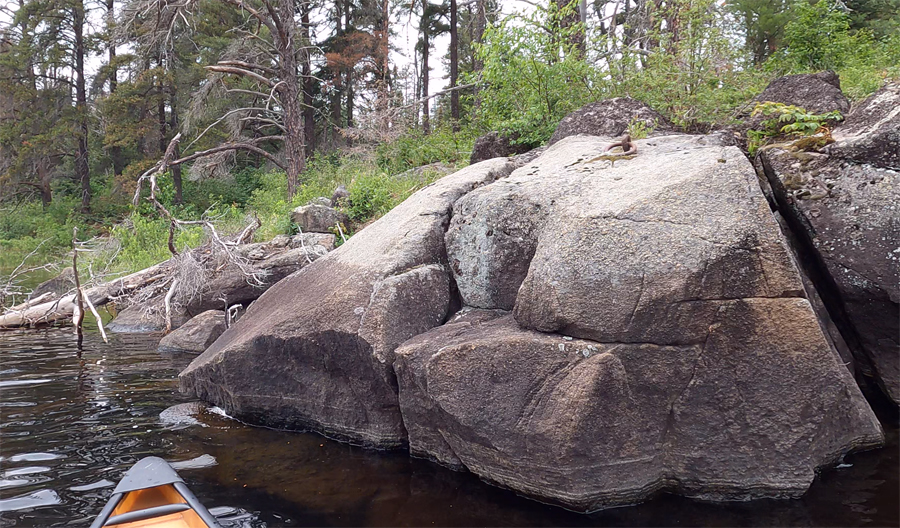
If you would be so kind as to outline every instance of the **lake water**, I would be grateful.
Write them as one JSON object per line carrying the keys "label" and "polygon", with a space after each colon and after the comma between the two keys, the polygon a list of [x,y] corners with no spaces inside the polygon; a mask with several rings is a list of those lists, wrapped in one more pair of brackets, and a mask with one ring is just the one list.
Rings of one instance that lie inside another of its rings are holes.
{"label": "lake water", "polygon": [[754,501],[738,503],[704,503],[663,494],[642,504],[583,515],[535,502],[486,484],[471,474],[454,472],[399,451],[385,452],[350,446],[310,433],[276,431],[243,425],[177,393],[177,373],[190,362],[191,356],[158,354],[156,336],[113,335],[108,346],[94,333],[86,334],[83,351],[77,350],[71,329],[0,333],[0,527],[87,526],[105,503],[122,474],[141,457],[156,455],[173,463],[192,490],[225,527],[326,526],[900,526],[897,410],[878,406],[889,439],[887,448],[848,456],[841,467],[823,472],[803,499]]}

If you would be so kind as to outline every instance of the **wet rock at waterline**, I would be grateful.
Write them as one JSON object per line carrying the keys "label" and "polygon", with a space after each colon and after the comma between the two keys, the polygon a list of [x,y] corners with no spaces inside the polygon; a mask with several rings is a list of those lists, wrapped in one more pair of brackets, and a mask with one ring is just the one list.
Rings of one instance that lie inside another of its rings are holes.
{"label": "wet rock at waterline", "polygon": [[754,298],[720,302],[708,336],[703,342],[673,346],[644,343],[601,343],[522,329],[510,315],[489,322],[451,323],[414,338],[397,349],[395,367],[398,375],[400,403],[412,453],[455,467],[464,467],[486,480],[530,496],[581,511],[637,502],[661,488],[689,496],[720,500],[799,496],[810,486],[818,467],[835,462],[848,448],[877,445],[882,439],[879,425],[849,375],[825,343],[806,300]]}
{"label": "wet rock at waterline", "polygon": [[200,354],[213,343],[226,329],[224,312],[217,310],[208,310],[192,318],[181,327],[165,336],[160,341],[158,348],[161,352],[182,352]]}
{"label": "wet rock at waterline", "polygon": [[513,168],[506,160],[498,159],[475,164],[424,188],[331,253],[283,281],[260,297],[241,318],[179,376],[182,389],[225,409],[229,414],[251,422],[291,428],[311,428],[358,442],[384,447],[405,443],[406,434],[400,414],[393,368],[393,350],[401,343],[442,323],[455,307],[443,238],[455,201],[473,189],[507,175]]}
{"label": "wet rock at waterline", "polygon": [[765,173],[772,187],[780,209],[801,242],[806,244],[810,259],[822,278],[819,291],[857,358],[857,367],[865,374],[873,378],[895,403],[900,402],[900,270],[900,173],[871,165],[855,164],[819,153],[795,152],[779,148],[763,150],[760,156]]}

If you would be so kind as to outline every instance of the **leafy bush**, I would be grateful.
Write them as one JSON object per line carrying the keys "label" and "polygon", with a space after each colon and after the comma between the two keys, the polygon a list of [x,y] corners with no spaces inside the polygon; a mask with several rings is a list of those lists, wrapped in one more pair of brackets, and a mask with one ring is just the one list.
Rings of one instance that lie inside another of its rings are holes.
{"label": "leafy bush", "polygon": [[752,154],[769,139],[783,135],[802,137],[824,132],[826,139],[830,138],[829,123],[843,120],[841,112],[835,111],[819,114],[814,114],[800,107],[768,101],[756,104],[751,116],[761,115],[773,117],[762,121],[760,130],[748,130],[749,149]]}
{"label": "leafy bush", "polygon": [[479,131],[473,128],[467,128],[455,133],[448,128],[441,128],[426,136],[419,131],[414,131],[402,136],[394,141],[380,145],[376,148],[376,163],[379,168],[389,174],[398,174],[410,169],[438,162],[442,162],[454,165],[459,165],[467,163]]}

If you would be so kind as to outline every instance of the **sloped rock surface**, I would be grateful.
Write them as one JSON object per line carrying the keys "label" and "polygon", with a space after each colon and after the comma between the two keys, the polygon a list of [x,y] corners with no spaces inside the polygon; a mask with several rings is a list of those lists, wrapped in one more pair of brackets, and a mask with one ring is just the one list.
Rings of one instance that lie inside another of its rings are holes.
{"label": "sloped rock surface", "polygon": [[224,312],[217,310],[208,310],[192,318],[179,328],[162,338],[158,346],[160,352],[183,352],[199,354],[211,345],[226,329]]}
{"label": "sloped rock surface", "polygon": [[900,173],[870,165],[855,164],[821,154],[796,152],[776,148],[763,151],[760,157],[782,213],[793,222],[795,233],[807,243],[812,256],[824,269],[825,284],[823,294],[835,319],[850,326],[842,329],[856,355],[863,373],[874,378],[893,402],[900,402],[900,273]]}
{"label": "sloped rock surface", "polygon": [[620,97],[588,104],[570,114],[561,120],[550,140],[548,145],[552,145],[565,138],[576,135],[601,136],[612,137],[622,135],[632,122],[639,122],[648,128],[658,132],[670,132],[675,131],[675,127],[667,119],[644,103],[628,97]]}
{"label": "sloped rock surface", "polygon": [[[800,496],[814,479],[816,467],[832,462],[848,448],[879,443],[882,431],[846,371],[828,347],[804,298],[735,300],[722,302],[706,337],[700,344],[674,345],[600,343],[522,329],[511,316],[484,321],[450,323],[413,339],[398,348],[396,367],[400,389],[400,405],[408,427],[411,452],[454,467],[463,467],[496,484],[580,511],[636,502],[661,488],[708,499],[737,499]],[[779,323],[791,319],[800,331]]]}
{"label": "sloped rock surface", "polygon": [[311,428],[358,442],[385,447],[404,443],[406,436],[399,409],[392,366],[394,349],[402,342],[443,323],[451,308],[451,282],[443,239],[453,203],[470,190],[508,174],[512,168],[506,160],[493,160],[473,165],[424,188],[330,254],[284,280],[261,296],[237,322],[179,376],[182,389],[226,409],[230,413],[250,422],[292,428]]}
{"label": "sloped rock surface", "polygon": [[836,142],[826,149],[830,155],[858,162],[900,171],[900,82],[887,85],[855,107],[842,124],[834,130],[833,136]]}

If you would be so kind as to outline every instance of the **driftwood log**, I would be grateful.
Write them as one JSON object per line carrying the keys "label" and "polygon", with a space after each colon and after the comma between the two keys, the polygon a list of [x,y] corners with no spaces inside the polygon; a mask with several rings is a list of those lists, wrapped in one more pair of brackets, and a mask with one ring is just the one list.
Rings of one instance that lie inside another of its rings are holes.
{"label": "driftwood log", "polygon": [[[0,316],[0,329],[44,325],[71,318],[75,314],[77,306],[77,292],[63,296],[59,299],[35,303],[39,299],[17,306]],[[103,284],[83,290],[83,294],[94,307],[104,305],[116,297],[136,290],[161,278],[161,274],[169,266],[169,260],[108,283]]]}

